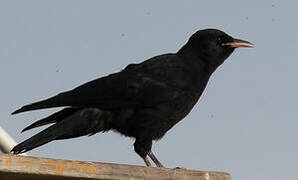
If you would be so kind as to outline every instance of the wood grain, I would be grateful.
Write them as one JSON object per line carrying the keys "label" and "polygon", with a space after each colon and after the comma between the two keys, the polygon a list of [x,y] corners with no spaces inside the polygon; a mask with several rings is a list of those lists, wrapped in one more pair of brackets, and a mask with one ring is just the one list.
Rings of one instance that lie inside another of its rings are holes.
{"label": "wood grain", "polygon": [[207,171],[190,170],[180,169],[175,169],[159,168],[139,166],[126,165],[109,163],[91,162],[73,161],[56,159],[42,158],[23,156],[19,156],[8,154],[0,154],[0,180],[39,180],[43,179],[60,180],[77,180],[75,179],[88,180],[92,179],[99,180],[137,180],[141,179],[168,180],[231,180],[232,178],[228,173]]}

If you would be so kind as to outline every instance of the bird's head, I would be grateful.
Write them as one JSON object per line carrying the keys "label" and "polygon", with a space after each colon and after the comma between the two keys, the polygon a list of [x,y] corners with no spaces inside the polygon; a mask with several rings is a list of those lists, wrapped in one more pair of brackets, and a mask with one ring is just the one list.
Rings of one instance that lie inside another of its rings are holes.
{"label": "bird's head", "polygon": [[179,53],[192,59],[195,60],[198,58],[201,60],[206,61],[211,64],[217,67],[233,52],[235,48],[242,47],[253,47],[253,44],[247,41],[236,39],[223,32],[219,30],[213,29],[206,29],[204,30],[200,30],[191,36],[189,40],[185,46],[180,49],[178,53]]}

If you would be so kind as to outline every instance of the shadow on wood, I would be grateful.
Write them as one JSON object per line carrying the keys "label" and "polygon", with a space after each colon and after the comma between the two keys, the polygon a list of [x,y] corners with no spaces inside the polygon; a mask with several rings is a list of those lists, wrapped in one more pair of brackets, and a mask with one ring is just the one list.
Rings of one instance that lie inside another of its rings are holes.
{"label": "shadow on wood", "polygon": [[200,171],[180,169],[175,169],[159,168],[139,166],[125,165],[108,163],[88,162],[74,161],[54,159],[42,158],[23,156],[19,156],[8,154],[0,154],[0,180],[40,180],[44,179],[59,180],[88,180],[92,179],[99,180],[138,180],[138,179],[171,180],[232,180],[231,176],[227,173],[220,172]]}

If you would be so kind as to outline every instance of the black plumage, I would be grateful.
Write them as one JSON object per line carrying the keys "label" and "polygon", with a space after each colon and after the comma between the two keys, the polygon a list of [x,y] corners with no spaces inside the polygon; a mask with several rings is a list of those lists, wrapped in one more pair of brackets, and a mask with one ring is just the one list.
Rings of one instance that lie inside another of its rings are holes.
{"label": "black plumage", "polygon": [[11,114],[34,110],[55,107],[67,107],[59,111],[26,127],[23,131],[47,124],[54,123],[54,124],[32,137],[14,147],[11,151],[16,154],[28,151],[53,140],[71,138],[86,135],[92,135],[98,132],[102,132],[111,130],[115,130],[126,136],[133,137],[136,139],[134,145],[135,150],[143,159],[148,167],[150,164],[146,156],[148,155],[158,167],[163,166],[157,159],[151,151],[152,140],[157,140],[163,137],[167,131],[188,114],[202,94],[211,75],[216,69],[233,52],[236,47],[252,47],[252,44],[246,41],[235,39],[221,31],[213,29],[207,29],[196,32],[182,48],[176,53],[160,55],[147,60],[138,64],[131,64],[121,71],[92,81],[82,85],[72,90],[61,93],[48,99],[24,106]]}

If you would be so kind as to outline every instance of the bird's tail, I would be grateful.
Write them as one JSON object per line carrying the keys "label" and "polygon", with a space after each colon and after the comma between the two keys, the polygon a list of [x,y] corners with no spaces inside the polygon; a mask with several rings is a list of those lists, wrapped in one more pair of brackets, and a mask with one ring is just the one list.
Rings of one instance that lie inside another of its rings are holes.
{"label": "bird's tail", "polygon": [[74,113],[80,109],[78,108],[74,108],[70,107],[72,108],[65,108],[49,116],[39,120],[26,127],[22,130],[22,132],[38,127],[43,126],[49,124],[56,123],[63,120],[64,119],[68,116]]}
{"label": "bird's tail", "polygon": [[35,135],[19,144],[14,147],[11,151],[15,154],[23,153],[33,149],[54,140],[72,138],[87,135],[92,135],[98,132],[103,131],[109,131],[109,122],[113,116],[111,112],[103,111],[99,109],[95,108],[84,108],[86,109],[81,109],[68,116],[62,120],[57,122],[51,126],[47,128]]}

